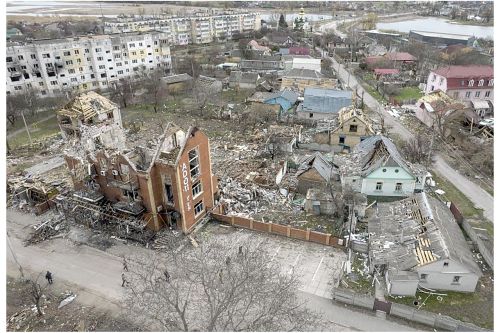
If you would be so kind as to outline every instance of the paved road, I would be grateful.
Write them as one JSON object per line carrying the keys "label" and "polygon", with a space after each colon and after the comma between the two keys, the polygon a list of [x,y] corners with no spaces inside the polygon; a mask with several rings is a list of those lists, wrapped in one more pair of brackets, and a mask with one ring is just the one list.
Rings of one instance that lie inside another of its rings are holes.
{"label": "paved road", "polygon": [[[123,296],[123,291],[121,287],[121,274],[122,270],[121,255],[149,251],[141,247],[121,245],[113,247],[106,252],[83,245],[78,246],[68,239],[55,239],[32,246],[24,247],[22,241],[26,236],[31,225],[35,223],[34,216],[20,213],[12,210],[7,210],[7,230],[12,248],[19,262],[26,271],[37,272],[42,272],[48,269],[54,274],[55,283],[67,281],[81,288],[80,294],[86,295],[86,301],[102,307],[108,302],[112,304],[109,308],[115,307],[120,304]],[[315,310],[322,311],[334,330],[391,331],[404,331],[413,330],[412,328],[381,319],[369,314],[355,311],[333,303],[329,299],[303,292],[298,292],[301,299],[308,301],[308,306]],[[15,275],[14,260],[11,251],[7,249],[8,272]]]}
{"label": "paved road", "polygon": [[[446,162],[439,153],[435,153],[435,162],[433,166],[434,170],[444,177],[462,192],[474,205],[477,209],[483,209],[483,216],[493,224],[493,197],[478,185],[472,182],[450,166]],[[367,106],[373,110],[383,110],[379,102],[374,98],[362,87],[351,73],[346,69],[344,65],[338,63],[334,58],[331,57],[333,70],[338,73],[338,77],[348,86],[352,89],[357,91],[358,96],[363,95],[363,99]],[[381,116],[383,114],[385,126],[388,126],[390,131],[398,134],[402,139],[407,140],[413,137],[413,134],[397,120],[386,112],[382,111]]]}
{"label": "paved road", "polygon": [[434,170],[449,181],[459,190],[467,196],[474,204],[476,208],[483,210],[483,216],[491,222],[493,223],[494,219],[494,201],[491,195],[479,186],[460,174],[444,161],[440,155],[435,155]]}
{"label": "paved road", "polygon": [[338,303],[334,303],[329,299],[303,292],[299,292],[299,298],[307,302],[309,308],[315,311],[322,313],[325,319],[334,323],[341,328],[351,331],[368,331],[375,332],[396,331],[400,332],[409,331],[416,331],[414,328],[396,323],[391,321],[361,312],[354,311],[351,309]]}

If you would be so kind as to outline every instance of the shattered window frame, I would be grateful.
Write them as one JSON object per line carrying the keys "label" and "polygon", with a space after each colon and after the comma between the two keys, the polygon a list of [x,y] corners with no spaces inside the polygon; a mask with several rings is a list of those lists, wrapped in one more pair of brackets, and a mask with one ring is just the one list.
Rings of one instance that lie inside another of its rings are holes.
{"label": "shattered window frame", "polygon": [[[200,167],[199,154],[198,147],[196,147],[188,152],[189,165],[190,171],[191,179],[197,179],[200,175]],[[195,153],[194,154],[194,155],[191,154]]]}

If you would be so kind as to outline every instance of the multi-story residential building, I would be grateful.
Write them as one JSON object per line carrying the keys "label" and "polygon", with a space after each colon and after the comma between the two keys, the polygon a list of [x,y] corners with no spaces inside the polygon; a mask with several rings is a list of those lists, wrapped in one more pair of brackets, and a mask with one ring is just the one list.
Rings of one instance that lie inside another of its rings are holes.
{"label": "multi-story residential building", "polygon": [[225,13],[227,14],[209,15],[198,15],[187,17],[171,17],[160,19],[156,18],[138,21],[118,21],[105,23],[105,32],[110,33],[141,32],[154,30],[163,32],[168,34],[168,40],[171,45],[180,45],[209,43],[216,40],[224,40],[235,34],[249,32],[261,29],[260,15],[253,13]]}
{"label": "multi-story residential building", "polygon": [[431,71],[428,77],[426,89],[427,94],[433,91],[441,90],[454,99],[462,101],[485,100],[493,101],[494,92],[493,94],[494,75],[493,66],[483,65],[471,65],[467,66],[451,66],[441,68]]}
{"label": "multi-story residential building", "polygon": [[7,94],[14,94],[33,89],[43,96],[55,96],[66,91],[82,92],[97,89],[106,89],[114,82],[122,78],[137,76],[143,70],[152,70],[156,68],[164,68],[167,73],[171,67],[171,59],[169,43],[169,34],[164,32],[137,33],[131,33],[108,35],[101,35],[56,39],[38,40],[27,43],[11,43],[7,45],[6,59],[7,71]]}

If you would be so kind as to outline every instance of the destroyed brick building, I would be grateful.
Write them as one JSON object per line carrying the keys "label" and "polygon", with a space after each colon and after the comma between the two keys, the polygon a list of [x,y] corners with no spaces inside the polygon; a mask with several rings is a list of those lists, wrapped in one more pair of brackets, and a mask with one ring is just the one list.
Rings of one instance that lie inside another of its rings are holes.
{"label": "destroyed brick building", "polygon": [[73,136],[80,137],[82,126],[89,125],[95,126],[99,125],[103,126],[108,125],[113,125],[122,126],[121,114],[118,105],[112,102],[108,99],[92,91],[79,95],[61,109],[57,111],[57,117],[63,138],[67,138]]}
{"label": "destroyed brick building", "polygon": [[217,190],[217,181],[212,174],[209,143],[208,137],[196,127],[190,127],[186,133],[175,124],[169,123],[155,146],[128,148],[126,142],[108,141],[101,139],[109,133],[97,134],[97,139],[102,144],[88,145],[88,141],[95,141],[95,137],[89,140],[88,135],[95,132],[92,127],[88,126],[89,130],[81,130],[81,137],[65,150],[64,158],[70,171],[75,190],[74,197],[97,206],[108,205],[113,212],[120,212],[136,219],[149,229],[158,230],[167,225],[181,230],[185,233],[189,233],[214,205],[214,195]]}

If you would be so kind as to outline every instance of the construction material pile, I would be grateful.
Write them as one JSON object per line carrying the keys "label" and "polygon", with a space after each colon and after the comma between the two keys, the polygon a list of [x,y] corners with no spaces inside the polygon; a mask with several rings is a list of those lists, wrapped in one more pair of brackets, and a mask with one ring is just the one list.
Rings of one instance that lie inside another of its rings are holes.
{"label": "construction material pile", "polygon": [[25,242],[26,246],[35,244],[39,243],[48,239],[52,239],[63,235],[69,230],[69,226],[67,224],[65,220],[62,216],[55,216],[43,222],[33,226],[34,232],[30,236]]}

